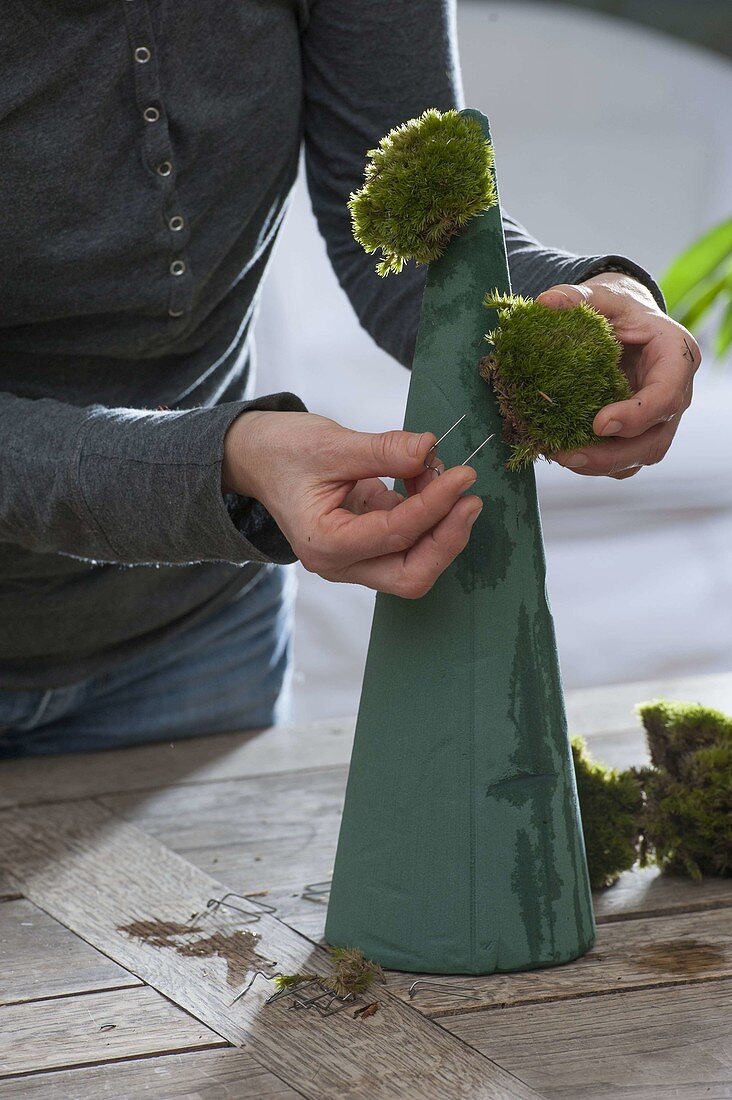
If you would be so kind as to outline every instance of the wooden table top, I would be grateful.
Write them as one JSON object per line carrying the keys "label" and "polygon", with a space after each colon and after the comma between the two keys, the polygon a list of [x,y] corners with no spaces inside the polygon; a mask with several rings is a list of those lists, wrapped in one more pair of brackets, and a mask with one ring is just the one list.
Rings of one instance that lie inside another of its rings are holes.
{"label": "wooden table top", "polygon": [[[614,887],[595,896],[599,932],[597,946],[582,959],[554,969],[488,977],[440,979],[441,989],[422,985],[410,999],[411,976],[393,972],[375,994],[380,1009],[368,1019],[355,1019],[349,1007],[330,1019],[264,1002],[273,989],[262,977],[237,998],[257,968],[328,972],[322,932],[354,724],[352,718],[96,754],[7,762],[0,765],[0,1097],[39,1097],[314,1098],[560,1098],[564,1100],[716,1100],[732,1097],[732,880],[705,880],[698,884],[646,870],[625,874]],[[586,736],[593,756],[619,767],[647,759],[633,704],[652,697],[691,699],[732,712],[731,674],[570,692],[567,699],[570,730]],[[230,891],[259,896],[276,911],[253,918],[205,903]]]}

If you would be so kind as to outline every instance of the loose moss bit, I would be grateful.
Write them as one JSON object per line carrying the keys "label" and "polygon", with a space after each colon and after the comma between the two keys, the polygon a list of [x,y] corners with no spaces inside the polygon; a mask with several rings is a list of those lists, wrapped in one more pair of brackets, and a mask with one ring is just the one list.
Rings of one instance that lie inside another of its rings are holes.
{"label": "loose moss bit", "polygon": [[276,975],[273,980],[277,991],[294,990],[302,983],[316,978],[322,987],[330,990],[339,997],[344,997],[350,994],[357,995],[366,992],[376,981],[385,982],[383,971],[379,965],[366,959],[359,949],[332,948],[329,953],[335,965],[332,975],[317,975],[297,973],[289,975]]}
{"label": "loose moss bit", "polygon": [[618,772],[592,760],[589,756],[583,738],[575,737],[571,743],[591,886],[595,890],[612,885],[623,871],[631,869],[638,857],[643,799],[641,787],[636,777],[630,772]]}
{"label": "loose moss bit", "polygon": [[694,703],[673,703],[657,700],[637,707],[646,731],[652,760],[656,767],[637,772],[647,791],[643,851],[644,862],[650,862],[652,855],[663,869],[698,879],[703,875],[732,876],[732,717]]}
{"label": "loose moss bit", "polygon": [[566,309],[552,309],[534,300],[492,292],[484,298],[485,307],[498,310],[499,326],[485,336],[495,348],[480,364],[480,374],[493,385],[504,420],[503,438],[513,449],[506,468],[516,470],[528,465],[540,456],[599,443],[600,439],[592,430],[593,419],[602,406],[631,397],[629,381],[619,365],[622,348],[606,318],[585,303]]}
{"label": "loose moss bit", "polygon": [[475,215],[495,205],[497,200],[493,171],[493,151],[478,121],[451,110],[443,113],[432,109],[392,130],[367,154],[371,159],[365,170],[365,183],[361,190],[351,195],[349,206],[355,238],[369,254],[381,249],[383,258],[376,268],[379,275],[401,272],[405,262],[413,259],[419,264],[425,264],[439,257],[456,231]]}
{"label": "loose moss bit", "polygon": [[335,969],[333,975],[323,980],[325,984],[341,997],[351,994],[360,994],[365,992],[372,986],[375,981],[385,982],[385,978],[381,967],[377,964],[367,960],[359,949],[337,948],[331,948],[331,956],[335,964]]}
{"label": "loose moss bit", "polygon": [[273,977],[273,981],[277,991],[293,990],[304,981],[310,980],[311,976],[299,973],[288,975],[279,974]]}

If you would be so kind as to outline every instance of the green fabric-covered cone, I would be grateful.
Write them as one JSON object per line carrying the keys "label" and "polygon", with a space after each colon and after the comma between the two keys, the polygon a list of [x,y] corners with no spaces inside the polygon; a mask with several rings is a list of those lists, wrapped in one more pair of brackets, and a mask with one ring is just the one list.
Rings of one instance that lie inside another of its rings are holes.
{"label": "green fabric-covered cone", "polygon": [[[446,466],[460,463],[493,430],[497,435],[473,460],[479,476],[475,489],[486,501],[467,548],[425,597],[414,602],[383,594],[377,599],[325,932],[329,944],[360,948],[368,958],[390,968],[433,973],[488,973],[560,964],[585,952],[593,943],[593,917],[552,619],[545,593],[545,561],[533,470],[507,472],[500,416],[491,388],[479,377],[478,364],[486,349],[484,335],[497,318],[481,304],[486,290],[510,290],[500,211],[498,205],[469,221],[429,269],[405,422],[406,430],[445,432],[462,414],[468,415],[439,449]],[[489,140],[488,121],[476,111],[465,112],[480,122]]]}

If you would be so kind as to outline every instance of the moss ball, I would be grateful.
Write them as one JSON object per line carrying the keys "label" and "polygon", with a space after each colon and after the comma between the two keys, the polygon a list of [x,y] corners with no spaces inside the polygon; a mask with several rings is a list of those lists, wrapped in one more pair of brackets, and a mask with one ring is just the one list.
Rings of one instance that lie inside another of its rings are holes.
{"label": "moss ball", "polygon": [[480,373],[493,384],[504,421],[503,439],[513,448],[506,467],[516,470],[528,465],[540,456],[600,443],[591,426],[595,416],[602,406],[631,397],[629,382],[619,365],[622,348],[606,318],[585,303],[566,309],[553,309],[531,299],[495,293],[486,295],[484,304],[498,312],[498,327],[485,337],[493,344],[493,351],[480,362]]}
{"label": "moss ball", "polygon": [[654,767],[638,773],[646,792],[644,843],[646,862],[651,854],[662,869],[698,878],[703,875],[732,876],[732,717],[696,703],[674,703],[658,700],[637,707],[645,728]]}
{"label": "moss ball", "polygon": [[631,772],[618,772],[592,760],[587,753],[585,742],[576,736],[571,743],[591,886],[596,890],[613,884],[623,871],[631,869],[638,857],[643,799],[640,783]]}
{"label": "moss ball", "polygon": [[493,171],[493,152],[478,121],[451,110],[443,113],[432,109],[390,131],[369,154],[364,187],[351,196],[349,204],[355,238],[369,254],[381,249],[383,259],[377,266],[378,274],[399,273],[405,262],[413,259],[419,264],[426,264],[440,256],[453,234],[474,215],[496,204],[497,200]]}

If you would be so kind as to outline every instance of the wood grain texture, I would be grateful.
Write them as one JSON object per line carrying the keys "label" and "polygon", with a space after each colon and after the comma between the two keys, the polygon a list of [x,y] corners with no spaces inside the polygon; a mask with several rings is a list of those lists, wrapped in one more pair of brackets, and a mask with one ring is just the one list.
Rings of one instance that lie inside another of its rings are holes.
{"label": "wood grain texture", "polygon": [[[239,892],[268,889],[282,919],[315,940],[322,938],[327,896],[320,903],[302,900],[304,885],[331,878],[340,815],[347,775],[346,768],[331,768],[307,772],[236,780],[195,787],[173,787],[148,794],[144,799],[130,794],[108,796],[102,800],[107,807],[136,824],[193,863]],[[612,888],[595,893],[593,899],[598,922],[667,912],[691,912],[716,906],[732,906],[732,880],[705,879],[701,882],[661,874],[654,868],[626,873]]]}
{"label": "wood grain texture", "polygon": [[667,1100],[706,1100],[710,1096],[732,1097],[732,981],[722,981],[670,990],[647,990],[455,1016],[441,1020],[444,1026],[533,1085],[543,1096],[565,1100]]}
{"label": "wood grain texture", "polygon": [[221,1046],[226,1044],[218,1035],[149,987],[103,992],[9,1006],[0,1009],[0,1078],[42,1070],[111,1061],[154,1053]]}
{"label": "wood grain texture", "polygon": [[245,996],[231,1003],[255,968],[327,973],[330,968],[326,953],[266,913],[254,926],[229,910],[206,912],[207,899],[220,896],[226,888],[130,825],[119,820],[92,802],[19,809],[2,815],[3,846],[0,858],[21,882],[25,896],[237,1046],[245,1044],[256,1060],[305,1096],[323,1100],[331,1097],[370,1098],[418,1095],[426,1100],[442,1100],[447,1095],[468,1098],[529,1098],[534,1092],[383,989],[378,1013],[366,1021],[355,1020],[349,1010],[326,1020],[308,1011],[289,1011],[285,1002],[264,1005],[272,987],[260,977]]}
{"label": "wood grain texture", "polygon": [[[422,1012],[431,1017],[472,1011],[479,1007],[497,1007],[569,999],[599,993],[659,986],[675,986],[732,977],[732,909],[695,914],[607,924],[599,927],[596,946],[582,958],[558,967],[525,972],[472,978],[444,977],[427,978],[459,993],[469,990],[470,995],[459,997],[427,984],[416,989],[413,1003]],[[389,989],[408,1001],[408,990],[416,976],[390,973],[388,979]],[[669,989],[666,995],[673,998],[677,990]]]}
{"label": "wood grain texture", "polygon": [[0,771],[0,809],[21,805],[88,798],[108,792],[143,791],[171,785],[189,785],[315,767],[349,764],[355,719],[345,718],[261,730],[211,736],[96,753],[44,757],[41,764],[37,757],[3,761]]}
{"label": "wood grain texture", "polygon": [[155,1100],[275,1100],[295,1100],[300,1095],[257,1064],[247,1052],[225,1046],[214,1050],[197,1052],[189,1051],[131,1061],[35,1074],[26,1077],[0,1081],[0,1098],[19,1100],[96,1100],[107,1097],[135,1100],[149,1097]]}
{"label": "wood grain texture", "polygon": [[0,905],[0,1005],[29,1000],[63,996],[79,992],[141,985],[140,980],[92,947],[27,900],[16,900]]}

